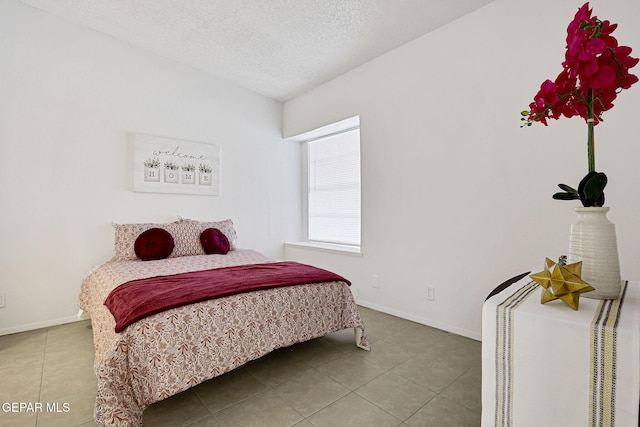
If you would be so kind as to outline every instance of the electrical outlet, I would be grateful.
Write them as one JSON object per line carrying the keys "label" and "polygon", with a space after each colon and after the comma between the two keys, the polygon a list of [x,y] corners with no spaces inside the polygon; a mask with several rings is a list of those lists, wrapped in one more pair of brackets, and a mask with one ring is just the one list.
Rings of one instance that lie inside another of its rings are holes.
{"label": "electrical outlet", "polygon": [[0,293],[0,308],[6,307],[5,306],[6,302],[6,294],[4,293]]}
{"label": "electrical outlet", "polygon": [[426,290],[426,299],[429,301],[435,301],[435,288],[431,287],[427,287]]}
{"label": "electrical outlet", "polygon": [[375,289],[379,289],[380,285],[380,279],[378,275],[377,274],[373,274],[375,275],[372,275],[372,287]]}

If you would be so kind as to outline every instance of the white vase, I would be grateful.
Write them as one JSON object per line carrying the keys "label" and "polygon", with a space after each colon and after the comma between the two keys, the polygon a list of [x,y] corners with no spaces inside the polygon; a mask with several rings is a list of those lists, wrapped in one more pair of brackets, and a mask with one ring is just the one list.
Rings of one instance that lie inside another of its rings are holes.
{"label": "white vase", "polygon": [[569,250],[567,264],[582,261],[582,273],[581,278],[596,290],[580,294],[584,297],[596,299],[615,299],[619,297],[622,285],[617,247],[615,225],[606,217],[609,207],[580,207],[575,209],[578,216],[576,221],[571,227]]}

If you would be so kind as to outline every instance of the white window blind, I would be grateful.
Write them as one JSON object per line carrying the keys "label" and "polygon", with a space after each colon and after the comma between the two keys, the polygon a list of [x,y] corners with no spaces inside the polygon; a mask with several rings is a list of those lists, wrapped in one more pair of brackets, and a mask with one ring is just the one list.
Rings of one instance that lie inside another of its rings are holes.
{"label": "white window blind", "polygon": [[360,132],[358,128],[345,131],[308,142],[309,174],[308,217],[308,240],[313,241],[360,246],[361,214],[360,155]]}

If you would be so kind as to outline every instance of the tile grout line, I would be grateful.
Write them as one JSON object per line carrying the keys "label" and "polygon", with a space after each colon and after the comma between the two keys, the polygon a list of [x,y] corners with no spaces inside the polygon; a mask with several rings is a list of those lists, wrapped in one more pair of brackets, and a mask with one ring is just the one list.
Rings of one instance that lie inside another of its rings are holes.
{"label": "tile grout line", "polygon": [[357,393],[358,389],[364,386],[364,385],[353,391],[351,391],[351,393],[366,401],[370,403],[384,412],[392,417],[401,421],[401,423],[405,423],[406,421],[410,416],[405,419],[401,419],[396,416],[376,403]]}
{"label": "tile grout line", "polygon": [[209,417],[209,416],[212,417],[217,424],[220,424],[215,416],[215,415],[210,409],[208,405],[204,402],[199,394],[196,390],[193,390],[193,391],[195,395],[202,405],[206,408],[209,415],[205,416],[194,421],[184,426],[184,427],[188,427],[190,425],[194,424],[199,421]]}
{"label": "tile grout line", "polygon": [[[49,328],[46,329],[44,348],[42,357],[41,374],[39,391],[38,396],[38,402],[41,402],[42,398],[42,389],[44,381],[44,373],[46,356],[49,334]],[[37,427],[39,423],[40,413],[36,413],[36,427]]]}
{"label": "tile grout line", "polygon": [[[473,368],[469,368],[469,369],[455,379],[446,387],[441,390],[442,391],[437,392],[427,387],[427,391],[428,390],[436,394],[426,402],[419,408],[406,418],[403,422],[404,423],[431,403],[436,398],[441,396],[445,398],[447,397],[442,393],[465,374]],[[412,383],[420,385],[418,383],[411,381]]]}
{"label": "tile grout line", "polygon": [[[420,411],[430,403],[437,397],[441,397],[445,399],[451,400],[453,400],[444,395],[444,392],[468,372],[474,368],[469,368],[466,370],[461,374],[457,377],[449,384],[440,391],[438,392],[431,390],[433,392],[437,394],[433,397],[420,408],[411,415],[412,416]],[[468,409],[464,404],[460,405]],[[410,418],[408,416],[407,420]]]}

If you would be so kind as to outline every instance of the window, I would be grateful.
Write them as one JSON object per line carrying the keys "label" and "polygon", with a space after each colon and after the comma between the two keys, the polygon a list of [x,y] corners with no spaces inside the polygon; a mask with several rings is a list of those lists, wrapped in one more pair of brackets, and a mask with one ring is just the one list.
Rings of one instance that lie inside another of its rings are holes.
{"label": "window", "polygon": [[355,246],[360,246],[361,234],[361,196],[360,173],[360,131],[357,127],[317,138],[307,142],[308,146],[308,241]]}

